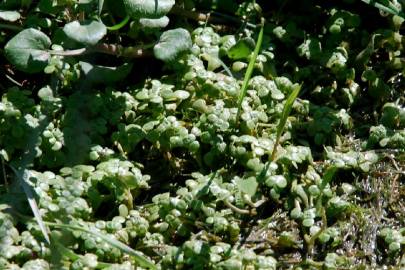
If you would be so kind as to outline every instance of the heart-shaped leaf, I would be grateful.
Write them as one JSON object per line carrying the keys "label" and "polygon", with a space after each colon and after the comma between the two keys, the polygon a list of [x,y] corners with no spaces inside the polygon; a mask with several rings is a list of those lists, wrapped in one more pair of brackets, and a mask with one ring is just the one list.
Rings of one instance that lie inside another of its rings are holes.
{"label": "heart-shaped leaf", "polygon": [[3,20],[12,22],[17,21],[20,17],[20,13],[16,11],[1,11],[0,9],[0,20]]}
{"label": "heart-shaped leaf", "polygon": [[250,177],[245,179],[241,178],[238,178],[236,181],[237,187],[238,185],[239,190],[251,196],[252,196],[256,193],[258,186],[258,185],[257,181],[255,177]]}
{"label": "heart-shaped leaf", "polygon": [[159,41],[154,47],[154,53],[155,57],[163,61],[168,62],[173,60],[182,52],[186,51],[190,49],[192,45],[191,37],[188,31],[182,28],[178,28],[171,30],[165,31],[161,36]]}
{"label": "heart-shaped leaf", "polygon": [[77,42],[87,45],[95,45],[106,35],[107,31],[106,26],[102,23],[98,21],[92,21],[85,24],[81,24],[77,21],[73,21],[73,22],[66,24],[63,29],[64,33],[71,39]]}
{"label": "heart-shaped leaf", "polygon": [[127,14],[133,18],[137,19],[138,18],[159,18],[167,14],[171,9],[176,2],[173,0],[123,0],[126,10]]}
{"label": "heart-shaped leaf", "polygon": [[253,39],[249,38],[245,38],[240,40],[228,50],[227,54],[229,58],[236,60],[241,59],[246,59],[253,51],[255,47],[255,42]]}
{"label": "heart-shaped leaf", "polygon": [[47,64],[48,60],[50,56],[49,52],[47,51],[51,44],[51,41],[47,35],[38,30],[31,28],[22,31],[15,36],[6,44],[5,49],[5,54],[7,59],[18,69],[25,72],[30,73],[34,73],[42,71]]}

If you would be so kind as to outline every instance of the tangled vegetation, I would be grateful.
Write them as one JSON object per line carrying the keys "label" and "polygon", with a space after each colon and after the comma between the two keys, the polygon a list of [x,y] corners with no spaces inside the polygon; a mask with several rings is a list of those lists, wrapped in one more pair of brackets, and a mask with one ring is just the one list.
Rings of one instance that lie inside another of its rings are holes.
{"label": "tangled vegetation", "polygon": [[218,270],[291,269],[405,269],[405,109],[404,0],[290,1],[187,0],[2,0],[0,7],[0,269],[121,269],[214,269]]}

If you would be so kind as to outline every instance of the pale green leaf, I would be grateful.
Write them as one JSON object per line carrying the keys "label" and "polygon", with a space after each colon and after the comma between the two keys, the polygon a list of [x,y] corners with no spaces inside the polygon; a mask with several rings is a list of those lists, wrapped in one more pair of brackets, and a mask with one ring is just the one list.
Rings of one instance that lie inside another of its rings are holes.
{"label": "pale green leaf", "polygon": [[11,22],[17,21],[21,17],[19,12],[15,11],[1,11],[0,9],[0,20],[10,21]]}
{"label": "pale green leaf", "polygon": [[167,14],[171,9],[176,2],[173,0],[123,0],[126,10],[127,14],[133,18],[137,19],[138,18],[159,18]]}
{"label": "pale green leaf", "polygon": [[227,51],[227,53],[228,57],[235,60],[244,59],[245,59],[251,54],[255,47],[255,43],[253,39],[251,38],[245,38],[240,40]]}
{"label": "pale green leaf", "polygon": [[98,21],[92,21],[85,24],[81,24],[77,21],[73,21],[73,22],[66,24],[63,29],[64,33],[71,39],[77,42],[87,45],[94,45],[98,43],[106,34],[107,30],[106,26],[102,23]]}
{"label": "pale green leaf", "polygon": [[245,179],[241,178],[236,179],[236,183],[240,191],[249,195],[252,196],[256,193],[258,185],[257,181],[255,177],[250,177]]}
{"label": "pale green leaf", "polygon": [[98,16],[100,16],[104,5],[104,0],[98,0]]}
{"label": "pale green leaf", "polygon": [[141,18],[139,21],[140,25],[144,28],[162,28],[166,27],[169,23],[169,19],[167,16],[163,16],[163,17],[155,19],[145,18]]}
{"label": "pale green leaf", "polygon": [[30,28],[20,32],[15,36],[6,44],[5,49],[5,54],[7,58],[17,69],[30,73],[34,73],[42,71],[44,69],[48,62],[50,55],[47,51],[51,44],[49,37],[40,31],[32,28]]}
{"label": "pale green leaf", "polygon": [[155,57],[163,61],[168,62],[173,60],[181,53],[190,49],[192,45],[191,37],[188,31],[182,28],[179,28],[171,30],[165,31],[161,36],[159,41],[154,47],[154,53]]}

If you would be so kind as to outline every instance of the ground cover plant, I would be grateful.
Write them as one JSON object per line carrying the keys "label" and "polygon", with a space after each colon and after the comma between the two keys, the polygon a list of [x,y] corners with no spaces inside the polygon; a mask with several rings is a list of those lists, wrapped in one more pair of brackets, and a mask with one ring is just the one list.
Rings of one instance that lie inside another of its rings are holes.
{"label": "ground cover plant", "polygon": [[289,269],[405,269],[405,165],[404,0],[285,1],[187,0],[2,0],[0,8],[0,269],[215,269],[220,270]]}

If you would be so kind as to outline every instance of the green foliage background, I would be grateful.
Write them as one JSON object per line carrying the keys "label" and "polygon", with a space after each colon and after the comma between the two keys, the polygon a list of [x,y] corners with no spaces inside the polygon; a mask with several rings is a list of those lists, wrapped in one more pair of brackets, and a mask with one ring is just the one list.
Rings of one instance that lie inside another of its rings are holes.
{"label": "green foliage background", "polygon": [[401,269],[405,267],[405,156],[404,1],[398,0],[361,1],[357,0],[332,1],[146,0],[4,0],[0,7],[0,269],[362,269]]}

